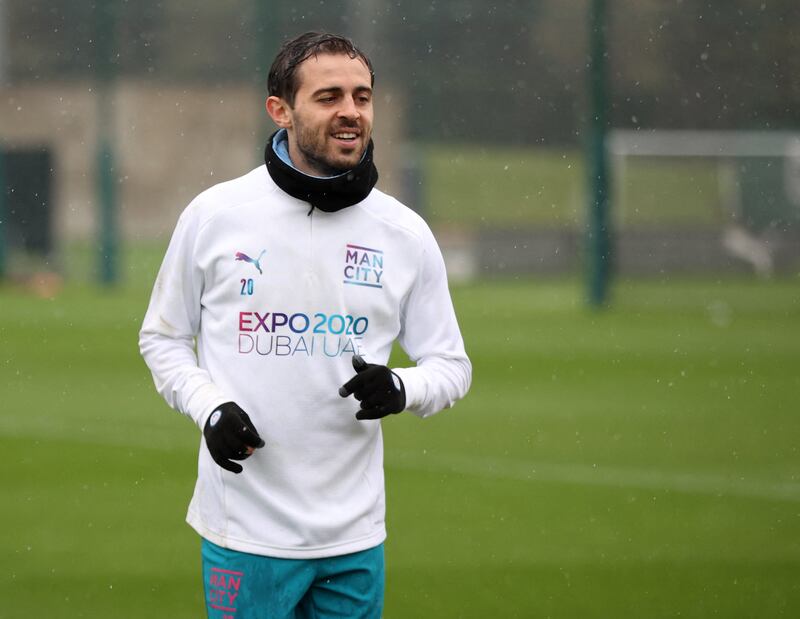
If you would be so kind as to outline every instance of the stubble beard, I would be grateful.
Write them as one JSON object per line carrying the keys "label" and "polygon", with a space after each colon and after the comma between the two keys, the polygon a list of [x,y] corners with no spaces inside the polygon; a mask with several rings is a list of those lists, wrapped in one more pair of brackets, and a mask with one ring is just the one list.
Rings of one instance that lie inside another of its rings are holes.
{"label": "stubble beard", "polygon": [[[359,163],[364,152],[363,148],[350,163],[351,157],[345,162],[342,158],[335,160],[326,153],[326,136],[321,136],[312,129],[301,127],[297,133],[297,147],[300,153],[310,167],[322,176],[333,176],[341,174],[353,168]],[[357,128],[356,125],[349,127],[345,125],[340,129]]]}

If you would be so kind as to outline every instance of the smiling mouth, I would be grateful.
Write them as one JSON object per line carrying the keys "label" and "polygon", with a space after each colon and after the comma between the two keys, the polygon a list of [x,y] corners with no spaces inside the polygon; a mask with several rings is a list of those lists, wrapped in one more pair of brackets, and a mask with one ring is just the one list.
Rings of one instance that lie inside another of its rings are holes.
{"label": "smiling mouth", "polygon": [[337,132],[332,134],[332,137],[341,142],[348,144],[354,144],[357,142],[359,135],[354,132]]}

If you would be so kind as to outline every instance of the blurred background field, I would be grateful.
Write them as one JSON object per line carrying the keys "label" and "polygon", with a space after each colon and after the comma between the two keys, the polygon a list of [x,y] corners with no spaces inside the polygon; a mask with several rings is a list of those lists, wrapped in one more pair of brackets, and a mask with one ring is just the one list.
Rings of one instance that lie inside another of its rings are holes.
{"label": "blurred background field", "polygon": [[[454,286],[454,298],[476,372],[471,395],[454,409],[426,421],[401,416],[385,422],[389,531],[386,617],[794,616],[800,609],[800,461],[796,397],[800,384],[800,301],[796,279],[764,282],[748,278],[621,282],[614,309],[600,314],[585,309],[578,281],[525,278]],[[149,249],[128,259],[147,267],[114,293],[83,285],[68,286],[56,299],[41,299],[4,286],[0,291],[5,413],[0,418],[0,448],[4,454],[0,554],[3,558],[2,617],[202,617],[197,537],[182,521],[193,484],[199,432],[158,398],[135,344],[158,254]]]}
{"label": "blurred background field", "polygon": [[[387,617],[794,617],[800,611],[800,270],[800,10],[795,0],[718,0],[664,3],[659,0],[541,0],[441,3],[419,0],[273,3],[237,2],[0,0],[0,321],[0,450],[3,454],[0,490],[0,617],[198,617],[203,615],[197,536],[182,522],[193,487],[199,432],[158,397],[137,349],[137,335],[154,277],[178,214],[197,192],[259,166],[269,126],[262,112],[266,69],[282,39],[314,27],[349,34],[372,56],[376,70],[376,151],[383,189],[400,197],[428,219],[445,253],[457,312],[476,372],[471,393],[455,408],[423,422],[404,414],[384,422],[388,497]],[[591,10],[605,5],[607,93],[603,112],[609,186],[610,286],[603,304],[587,303],[593,253],[591,125]]]}

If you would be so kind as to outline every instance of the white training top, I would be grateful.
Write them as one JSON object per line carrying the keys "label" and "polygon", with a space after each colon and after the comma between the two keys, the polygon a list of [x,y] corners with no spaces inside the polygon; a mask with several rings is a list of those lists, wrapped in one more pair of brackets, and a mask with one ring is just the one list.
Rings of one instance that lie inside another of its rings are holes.
{"label": "white training top", "polygon": [[160,269],[140,334],[140,350],[153,375],[156,387],[169,405],[192,418],[201,429],[217,405],[233,400],[247,412],[266,445],[243,463],[244,472],[237,475],[218,467],[201,441],[197,482],[186,520],[202,536],[215,544],[240,551],[282,558],[315,558],[345,554],[376,546],[386,538],[382,439],[379,421],[356,421],[357,400],[339,397],[337,389],[354,375],[351,358],[356,352],[372,363],[387,364],[393,342],[397,339],[416,367],[394,369],[405,385],[408,410],[423,418],[451,405],[468,391],[472,375],[450,298],[441,253],[426,223],[411,210],[375,188],[363,202],[331,214],[315,209],[280,190],[263,165],[242,177],[210,188],[195,199],[181,216]]}

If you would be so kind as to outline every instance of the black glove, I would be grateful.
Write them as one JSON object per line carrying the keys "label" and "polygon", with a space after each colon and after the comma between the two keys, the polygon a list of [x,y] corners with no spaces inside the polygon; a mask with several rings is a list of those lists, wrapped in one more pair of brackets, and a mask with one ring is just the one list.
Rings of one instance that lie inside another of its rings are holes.
{"label": "black glove", "polygon": [[360,355],[354,355],[352,359],[353,367],[357,374],[339,389],[339,396],[346,397],[353,393],[355,398],[361,402],[361,409],[355,414],[358,420],[377,419],[403,411],[406,403],[405,389],[401,379],[386,366],[366,363]]}
{"label": "black glove", "polygon": [[219,406],[208,419],[203,430],[207,447],[213,459],[220,467],[237,474],[242,472],[244,467],[230,460],[244,460],[250,456],[254,448],[262,448],[265,444],[258,434],[248,415],[235,402],[228,402]]}

